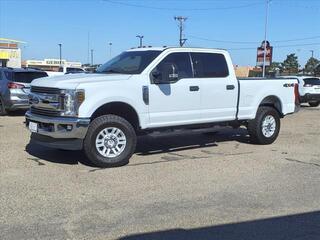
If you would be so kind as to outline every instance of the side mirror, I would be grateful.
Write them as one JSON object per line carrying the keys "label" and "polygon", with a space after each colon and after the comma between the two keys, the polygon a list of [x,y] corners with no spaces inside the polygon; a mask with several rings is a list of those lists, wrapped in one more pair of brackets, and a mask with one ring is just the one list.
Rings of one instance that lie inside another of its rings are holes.
{"label": "side mirror", "polygon": [[165,63],[162,68],[162,70],[161,72],[156,70],[152,72],[153,79],[154,83],[159,84],[166,84],[176,82],[179,78],[175,65],[171,63]]}

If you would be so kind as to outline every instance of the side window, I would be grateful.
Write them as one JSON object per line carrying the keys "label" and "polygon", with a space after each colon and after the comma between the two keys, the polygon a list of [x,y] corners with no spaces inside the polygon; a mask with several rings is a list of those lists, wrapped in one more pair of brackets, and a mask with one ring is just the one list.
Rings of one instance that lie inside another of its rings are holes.
{"label": "side window", "polygon": [[167,73],[168,66],[172,67],[173,71],[174,71],[173,75],[178,79],[187,78],[192,78],[193,76],[189,53],[172,53],[165,57],[157,66],[153,71],[159,73],[159,75],[158,79],[163,79],[165,74]]}
{"label": "side window", "polygon": [[216,78],[227,77],[229,74],[228,66],[225,58],[223,54],[209,53],[191,53],[193,63],[194,73],[196,78]]}
{"label": "side window", "polygon": [[3,78],[2,75],[2,71],[0,69],[0,82]]}

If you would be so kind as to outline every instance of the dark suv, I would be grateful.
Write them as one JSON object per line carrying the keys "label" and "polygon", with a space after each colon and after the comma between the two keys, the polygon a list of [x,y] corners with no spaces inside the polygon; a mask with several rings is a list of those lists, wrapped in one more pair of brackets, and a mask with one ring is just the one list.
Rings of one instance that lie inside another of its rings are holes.
{"label": "dark suv", "polygon": [[28,96],[30,89],[30,84],[34,79],[48,76],[46,72],[39,70],[27,68],[9,68],[3,67],[5,68],[0,68],[0,115],[5,115],[8,111],[12,111],[20,109],[29,109],[29,100]]}

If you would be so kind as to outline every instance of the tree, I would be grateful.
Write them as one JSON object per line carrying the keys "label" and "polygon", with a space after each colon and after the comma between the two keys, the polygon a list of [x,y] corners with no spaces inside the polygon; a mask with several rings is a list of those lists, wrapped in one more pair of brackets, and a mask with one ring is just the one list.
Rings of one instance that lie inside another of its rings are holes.
{"label": "tree", "polygon": [[288,55],[287,56],[287,57],[282,64],[283,72],[285,72],[289,74],[297,74],[299,70],[299,68],[298,57],[293,53]]}
{"label": "tree", "polygon": [[305,66],[304,71],[306,73],[312,74],[312,75],[316,74],[315,71],[316,71],[316,67],[320,64],[320,61],[317,59],[313,57],[310,57]]}
{"label": "tree", "polygon": [[272,62],[270,66],[269,65],[267,69],[268,71],[269,72],[276,72],[281,70],[282,68],[281,63],[279,62]]}

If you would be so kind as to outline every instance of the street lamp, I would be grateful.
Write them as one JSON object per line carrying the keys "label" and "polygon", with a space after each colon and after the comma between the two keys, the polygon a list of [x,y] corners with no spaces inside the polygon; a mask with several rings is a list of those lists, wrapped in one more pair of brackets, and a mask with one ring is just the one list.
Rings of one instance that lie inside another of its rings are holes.
{"label": "street lamp", "polygon": [[59,58],[60,62],[59,60],[60,63],[60,67],[62,64],[62,44],[61,43],[57,44],[59,45]]}
{"label": "street lamp", "polygon": [[143,35],[138,35],[135,37],[139,38],[139,46],[141,49],[143,45],[142,40],[144,37]]}
{"label": "street lamp", "polygon": [[112,50],[112,42],[109,42],[109,56],[111,60]]}
{"label": "street lamp", "polygon": [[93,66],[93,54],[94,50],[92,48],[91,50],[91,66]]}

